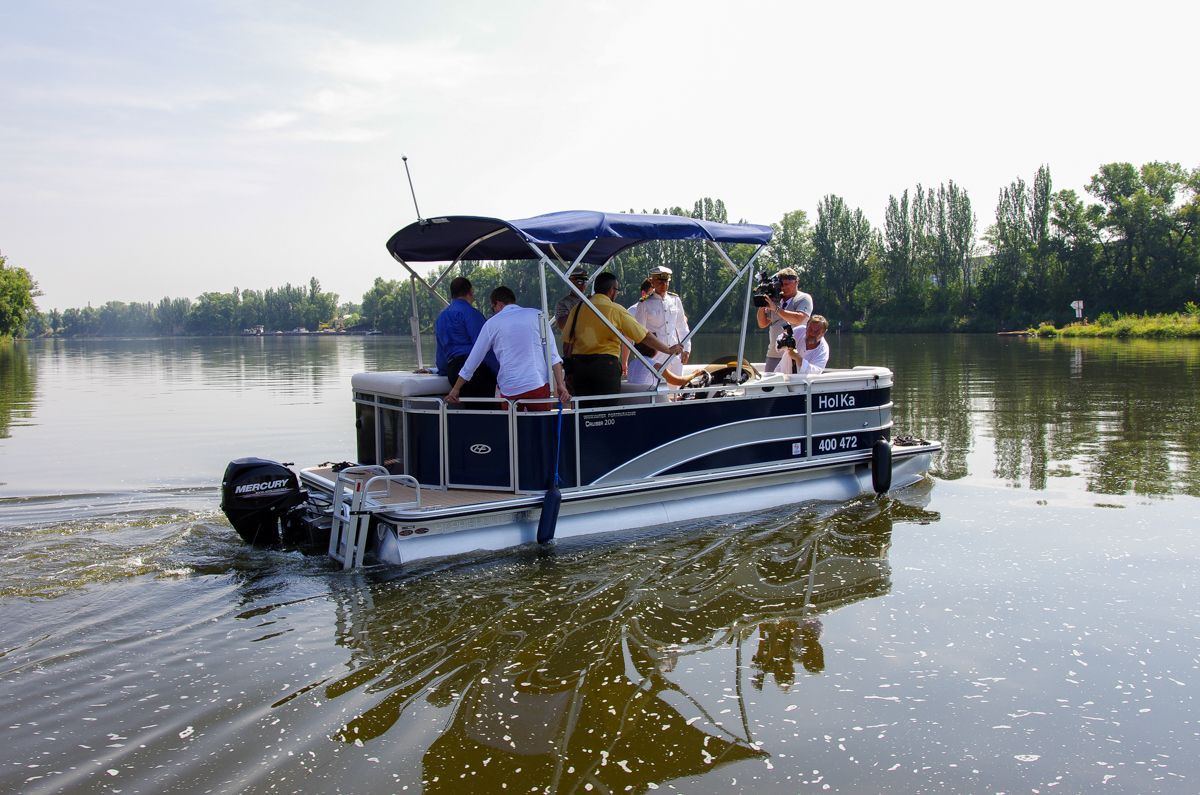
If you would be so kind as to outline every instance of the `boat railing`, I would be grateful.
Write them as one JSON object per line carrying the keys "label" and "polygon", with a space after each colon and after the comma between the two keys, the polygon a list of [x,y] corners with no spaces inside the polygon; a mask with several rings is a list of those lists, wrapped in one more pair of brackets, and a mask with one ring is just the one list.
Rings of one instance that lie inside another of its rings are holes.
{"label": "boat railing", "polygon": [[[489,491],[512,494],[536,494],[545,490],[554,472],[555,448],[560,448],[559,486],[565,493],[587,485],[593,478],[588,475],[587,422],[601,422],[600,413],[659,411],[686,402],[698,404],[804,395],[803,407],[797,403],[798,430],[793,461],[831,453],[831,448],[816,449],[815,440],[830,433],[830,408],[817,406],[822,417],[814,423],[814,402],[822,392],[839,391],[852,384],[890,386],[889,372],[880,367],[827,371],[820,375],[769,374],[742,384],[717,384],[686,390],[651,385],[641,388],[624,385],[620,393],[574,398],[563,407],[561,440],[557,430],[557,401],[554,397],[502,401],[497,398],[463,398],[457,403],[447,403],[443,394],[412,395],[397,399],[359,394],[359,401],[375,404],[376,461],[387,464],[389,472],[417,477],[423,489]],[[734,439],[729,451],[752,442]],[[610,402],[614,405],[588,405],[595,401]],[[671,423],[670,415],[663,415],[662,423]],[[723,447],[711,451],[718,454],[727,449]],[[525,410],[532,407],[550,410]]]}

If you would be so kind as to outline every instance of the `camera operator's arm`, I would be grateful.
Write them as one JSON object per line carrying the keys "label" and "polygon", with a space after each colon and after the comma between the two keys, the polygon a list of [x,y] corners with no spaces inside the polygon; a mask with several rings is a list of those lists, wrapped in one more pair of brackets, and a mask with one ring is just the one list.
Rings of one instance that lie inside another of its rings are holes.
{"label": "camera operator's arm", "polygon": [[802,326],[807,323],[810,313],[799,309],[785,309],[777,306],[769,297],[770,307],[776,314],[781,319],[786,323],[792,326]]}
{"label": "camera operator's arm", "polygon": [[809,312],[781,308],[770,295],[764,297],[768,305],[758,308],[758,323],[760,328],[767,328],[774,319],[780,319],[789,325],[796,326],[802,326],[808,321]]}
{"label": "camera operator's arm", "polygon": [[[759,328],[766,328],[770,325],[771,321],[770,315],[772,310],[765,306],[757,308],[757,321]],[[773,308],[773,301],[767,296],[767,301]]]}

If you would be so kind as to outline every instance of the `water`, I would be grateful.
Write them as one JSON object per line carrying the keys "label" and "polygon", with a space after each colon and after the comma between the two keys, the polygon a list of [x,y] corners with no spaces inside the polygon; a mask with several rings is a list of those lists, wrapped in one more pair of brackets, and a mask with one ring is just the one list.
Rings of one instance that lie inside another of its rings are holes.
{"label": "water", "polygon": [[[984,337],[842,337],[833,339],[833,365],[883,364],[896,369],[896,429],[946,441],[930,480],[886,499],[797,505],[754,516],[732,514],[635,535],[430,562],[412,568],[338,572],[319,557],[246,549],[219,514],[216,482],[228,459],[255,453],[306,464],[353,457],[352,372],[413,366],[415,354],[401,339],[352,338],[36,342],[0,349],[0,700],[5,704],[0,792],[458,792],[462,791],[911,792],[1195,792],[1198,786],[1200,586],[1199,345],[1192,343],[1052,342]],[[736,349],[736,339],[707,337],[698,343],[696,360]]]}

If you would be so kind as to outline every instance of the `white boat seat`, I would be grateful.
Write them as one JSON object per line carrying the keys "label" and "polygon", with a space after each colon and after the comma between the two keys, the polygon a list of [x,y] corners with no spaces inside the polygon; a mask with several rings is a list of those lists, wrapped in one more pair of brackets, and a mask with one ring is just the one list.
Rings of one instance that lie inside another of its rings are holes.
{"label": "white boat seat", "polygon": [[352,377],[352,387],[354,391],[395,398],[430,396],[444,396],[449,390],[449,385],[445,376],[436,374],[420,374],[407,371],[356,372]]}

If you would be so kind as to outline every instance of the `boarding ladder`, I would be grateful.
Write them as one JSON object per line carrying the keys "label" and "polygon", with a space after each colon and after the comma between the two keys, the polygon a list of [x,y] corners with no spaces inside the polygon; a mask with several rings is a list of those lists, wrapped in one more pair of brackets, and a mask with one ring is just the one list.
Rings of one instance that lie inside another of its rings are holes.
{"label": "boarding ladder", "polygon": [[[341,564],[344,570],[362,566],[368,541],[372,515],[386,509],[414,507],[421,508],[421,490],[419,482],[412,476],[390,474],[385,467],[376,465],[346,467],[337,474],[332,503],[332,522],[328,552],[329,556]],[[375,500],[388,496],[392,482],[413,487],[416,499],[412,502],[381,504]]]}

